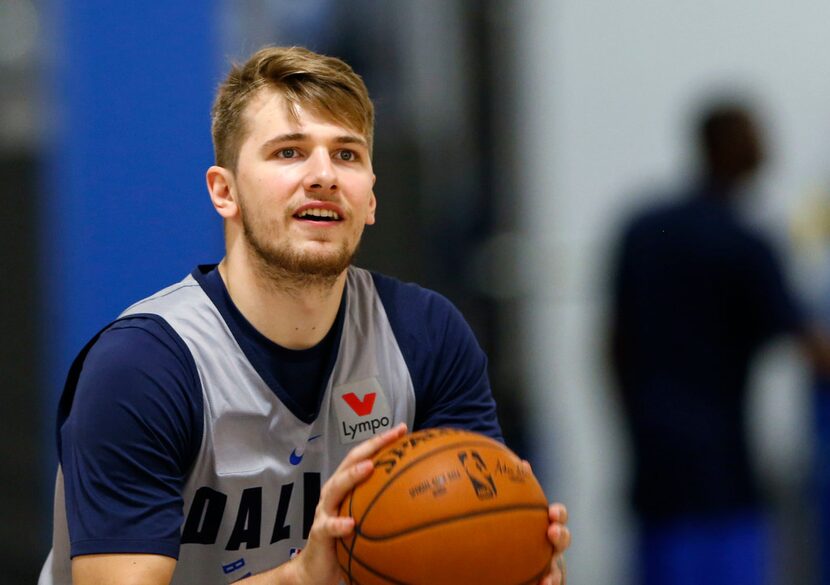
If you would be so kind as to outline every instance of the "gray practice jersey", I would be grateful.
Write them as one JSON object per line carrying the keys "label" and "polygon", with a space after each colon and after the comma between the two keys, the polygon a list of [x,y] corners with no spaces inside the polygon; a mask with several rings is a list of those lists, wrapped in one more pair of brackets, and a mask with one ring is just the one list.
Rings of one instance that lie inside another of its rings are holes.
{"label": "gray practice jersey", "polygon": [[[321,487],[353,445],[403,421],[412,428],[416,411],[413,382],[369,272],[350,267],[347,280],[345,316],[336,360],[323,398],[319,416],[310,425],[298,419],[279,399],[248,361],[223,318],[192,275],[129,308],[123,315],[152,314],[161,316],[185,342],[194,359],[204,395],[204,434],[199,452],[187,478],[183,491],[185,520],[182,528],[181,545],[173,583],[179,585],[206,585],[232,582],[284,563],[301,550],[308,535]],[[70,584],[69,543],[62,476],[59,469],[56,487],[54,545],[40,578],[39,585]]]}

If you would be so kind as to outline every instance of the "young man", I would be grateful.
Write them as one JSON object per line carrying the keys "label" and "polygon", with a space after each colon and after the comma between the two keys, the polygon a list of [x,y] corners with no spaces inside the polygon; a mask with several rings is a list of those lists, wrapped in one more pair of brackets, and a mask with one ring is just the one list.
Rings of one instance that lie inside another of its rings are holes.
{"label": "young man", "polygon": [[[72,366],[61,402],[58,424],[60,467],[56,490],[54,545],[40,578],[40,584],[167,583],[335,584],[339,580],[334,541],[352,531],[354,520],[338,516],[339,504],[351,488],[372,473],[371,455],[410,429],[453,425],[501,437],[486,372],[486,361],[468,326],[450,303],[435,293],[350,266],[365,225],[374,224],[376,203],[371,160],[373,109],[363,82],[344,62],[297,48],[265,48],[230,74],[220,89],[212,112],[216,164],[206,171],[210,198],[225,224],[226,256],[217,266],[200,266],[182,281],[134,305],[86,346]],[[563,506],[553,505],[548,535],[559,561],[570,540]],[[560,566],[554,564],[546,583],[562,582]]]}

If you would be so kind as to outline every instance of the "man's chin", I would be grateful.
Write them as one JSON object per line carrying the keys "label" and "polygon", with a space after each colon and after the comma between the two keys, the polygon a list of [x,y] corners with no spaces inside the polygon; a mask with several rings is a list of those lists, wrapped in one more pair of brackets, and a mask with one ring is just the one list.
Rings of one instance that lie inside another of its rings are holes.
{"label": "man's chin", "polygon": [[351,263],[351,258],[315,258],[305,259],[296,265],[290,267],[291,271],[299,275],[305,275],[309,277],[325,277],[336,278],[346,270]]}
{"label": "man's chin", "polygon": [[321,245],[317,244],[291,254],[289,258],[285,258],[286,262],[285,266],[300,274],[311,276],[335,277],[340,275],[351,263],[355,252],[344,245],[337,247],[330,245]]}
{"label": "man's chin", "polygon": [[342,248],[338,250],[320,251],[271,251],[255,250],[260,266],[270,277],[276,280],[287,279],[298,281],[305,279],[310,281],[333,280],[342,274],[351,264],[354,254],[348,250]]}

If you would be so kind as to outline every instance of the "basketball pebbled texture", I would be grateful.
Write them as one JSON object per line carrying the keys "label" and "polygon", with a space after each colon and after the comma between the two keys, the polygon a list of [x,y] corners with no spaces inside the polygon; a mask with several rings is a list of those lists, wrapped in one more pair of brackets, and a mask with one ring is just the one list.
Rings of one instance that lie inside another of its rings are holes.
{"label": "basketball pebbled texture", "polygon": [[501,443],[477,433],[452,429],[428,429],[404,436],[373,457],[375,468],[371,476],[352,491],[341,504],[340,515],[355,517],[355,529],[352,535],[337,541],[337,555],[346,585],[441,585],[490,584],[505,585],[536,584],[548,570],[553,551],[546,535],[549,521],[547,500],[535,477],[526,471],[520,459]]}

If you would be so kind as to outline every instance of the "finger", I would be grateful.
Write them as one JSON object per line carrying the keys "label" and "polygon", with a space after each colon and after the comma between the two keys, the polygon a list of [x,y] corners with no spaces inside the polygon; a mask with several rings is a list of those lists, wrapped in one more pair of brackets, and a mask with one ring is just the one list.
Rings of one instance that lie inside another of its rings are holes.
{"label": "finger", "polygon": [[565,585],[567,580],[567,567],[565,559],[563,555],[558,555],[555,560],[555,564],[558,570],[559,575],[558,579],[555,583],[555,585]]}
{"label": "finger", "polygon": [[356,464],[360,461],[371,457],[385,446],[403,436],[406,432],[407,428],[406,423],[400,423],[393,428],[362,442],[352,449],[348,453],[339,466],[338,470],[346,468]]}
{"label": "finger", "polygon": [[345,537],[351,534],[355,525],[354,519],[350,517],[327,516],[319,520],[315,520],[315,528],[319,528],[327,537],[334,538],[340,538]]}
{"label": "finger", "polygon": [[552,524],[547,531],[548,538],[554,549],[556,554],[562,554],[570,547],[571,541],[571,534],[568,528],[564,526],[556,524]]}
{"label": "finger", "polygon": [[551,521],[557,523],[566,524],[568,520],[568,512],[566,506],[560,503],[553,503],[549,508],[549,517]]}
{"label": "finger", "polygon": [[564,557],[560,555],[556,555],[551,564],[551,571],[540,581],[539,585],[565,585],[566,581],[566,574],[567,572]]}
{"label": "finger", "polygon": [[365,459],[344,469],[338,469],[323,486],[321,491],[319,504],[324,512],[329,515],[336,516],[339,511],[339,506],[348,493],[357,485],[368,477],[371,473],[373,469],[373,464],[371,460]]}
{"label": "finger", "polygon": [[347,494],[358,484],[366,479],[372,473],[373,463],[369,458],[382,448],[405,434],[407,428],[405,422],[400,424],[385,432],[363,442],[351,450],[329,480],[323,486],[320,497],[320,505],[327,514],[337,515],[340,504]]}

